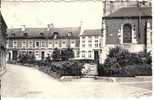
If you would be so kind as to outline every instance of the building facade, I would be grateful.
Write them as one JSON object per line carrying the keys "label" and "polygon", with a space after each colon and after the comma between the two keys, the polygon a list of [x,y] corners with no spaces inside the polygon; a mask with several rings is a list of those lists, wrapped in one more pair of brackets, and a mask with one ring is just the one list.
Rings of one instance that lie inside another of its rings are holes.
{"label": "building facade", "polygon": [[[139,52],[148,51],[152,50],[152,8],[149,2],[145,2],[142,4],[143,2],[140,2],[140,5],[134,5],[134,4],[130,6],[131,5],[124,7],[120,7],[115,11],[110,13],[102,18],[103,22],[102,26],[103,32],[103,45],[102,52],[104,57],[103,57],[105,60],[107,53],[108,55],[109,48],[112,48],[116,46],[119,46],[126,49],[131,52]],[[135,3],[138,4],[138,2]]]}
{"label": "building facade", "polygon": [[84,30],[81,34],[80,32],[80,59],[89,59],[94,60],[98,58],[101,51],[101,42],[102,36],[101,29],[88,29]]}
{"label": "building facade", "polygon": [[6,66],[6,52],[7,54],[6,45],[6,32],[7,26],[2,16],[1,11],[0,14],[0,74],[5,70]]}
{"label": "building facade", "polygon": [[80,27],[74,27],[58,28],[54,28],[53,25],[48,25],[48,28],[27,28],[24,26],[21,28],[8,29],[7,46],[7,47],[9,50],[8,60],[17,60],[20,54],[24,54],[25,53],[30,54],[34,54],[37,61],[38,60],[43,60],[48,56],[50,55],[51,56],[54,49],[57,48],[63,50],[61,49],[71,48],[73,49],[75,58],[79,57],[79,41]]}

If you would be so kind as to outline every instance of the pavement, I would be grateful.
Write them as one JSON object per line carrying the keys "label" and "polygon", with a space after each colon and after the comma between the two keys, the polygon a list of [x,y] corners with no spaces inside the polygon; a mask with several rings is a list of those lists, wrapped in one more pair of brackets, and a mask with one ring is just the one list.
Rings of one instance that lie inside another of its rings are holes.
{"label": "pavement", "polygon": [[46,74],[34,68],[26,67],[18,65],[14,65],[8,64],[7,67],[7,71],[1,78],[1,94],[2,98],[5,97],[68,97],[87,97],[85,98],[94,97],[123,97],[121,98],[130,97],[143,97],[148,96],[148,97],[152,95],[152,77],[146,77],[148,78],[142,77],[138,78],[137,77],[135,81],[129,81],[129,78],[124,79],[126,81],[114,81],[110,82],[102,80],[96,80],[92,78],[86,78],[76,79],[72,81],[61,81],[57,80]]}

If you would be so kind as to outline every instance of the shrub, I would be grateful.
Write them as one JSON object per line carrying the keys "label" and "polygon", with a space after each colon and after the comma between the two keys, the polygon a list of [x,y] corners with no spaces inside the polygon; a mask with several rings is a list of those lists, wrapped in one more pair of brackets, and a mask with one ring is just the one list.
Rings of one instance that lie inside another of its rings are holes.
{"label": "shrub", "polygon": [[60,51],[59,49],[55,48],[52,54],[52,59],[56,61],[57,60],[61,60],[61,56]]}
{"label": "shrub", "polygon": [[122,49],[119,47],[114,48],[110,49],[109,54],[108,56],[107,54],[107,59],[105,61],[103,65],[99,65],[98,68],[98,73],[99,75],[108,76],[127,76],[144,75],[151,75],[152,71],[152,68],[149,67],[152,65],[148,65],[151,63],[151,57],[149,53],[145,54],[146,53],[141,53],[135,54],[137,53],[131,53],[127,51],[129,50]]}
{"label": "shrub", "polygon": [[23,64],[27,63],[31,64],[35,63],[35,57],[32,53],[31,55],[27,54],[21,54],[20,56],[19,54],[18,61],[18,62]]}
{"label": "shrub", "polygon": [[148,64],[152,64],[152,60],[151,51],[146,53],[145,54],[145,63]]}
{"label": "shrub", "polygon": [[74,57],[74,53],[72,49],[70,48],[68,48],[61,51],[61,60],[69,60],[69,59]]}
{"label": "shrub", "polygon": [[46,69],[49,71],[50,70],[49,74],[50,72],[53,73],[51,72],[55,72],[60,76],[78,76],[82,75],[81,71],[83,64],[79,62],[73,61],[63,61],[59,62],[53,62],[47,65],[45,68]]}

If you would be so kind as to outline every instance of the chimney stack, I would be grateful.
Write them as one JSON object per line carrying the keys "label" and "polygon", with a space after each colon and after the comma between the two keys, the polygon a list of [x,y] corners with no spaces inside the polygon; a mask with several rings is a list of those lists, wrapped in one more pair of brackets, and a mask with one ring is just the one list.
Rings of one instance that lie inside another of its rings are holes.
{"label": "chimney stack", "polygon": [[21,25],[21,31],[25,31],[26,30],[26,26],[25,25]]}
{"label": "chimney stack", "polygon": [[54,24],[52,23],[50,24],[48,24],[48,31],[50,31],[53,27],[54,29]]}
{"label": "chimney stack", "polygon": [[82,35],[84,31],[84,28],[83,21],[80,21],[80,35]]}

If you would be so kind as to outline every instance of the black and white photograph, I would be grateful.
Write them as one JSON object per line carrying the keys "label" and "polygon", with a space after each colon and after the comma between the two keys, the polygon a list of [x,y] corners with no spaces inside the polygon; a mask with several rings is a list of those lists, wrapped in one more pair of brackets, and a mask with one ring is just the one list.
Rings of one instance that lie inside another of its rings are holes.
{"label": "black and white photograph", "polygon": [[152,77],[153,79],[152,70],[152,4],[152,0],[1,0],[0,3],[0,93],[1,99],[7,100],[13,98],[9,100],[15,100],[21,98],[29,98],[46,100],[42,98],[48,98],[49,100],[62,99],[73,99],[78,100],[83,99],[83,100],[92,98],[95,100],[106,98],[110,98],[112,100],[118,98],[124,100],[131,98],[140,99],[144,98],[148,99],[152,99]]}

